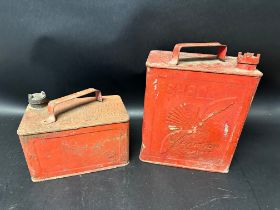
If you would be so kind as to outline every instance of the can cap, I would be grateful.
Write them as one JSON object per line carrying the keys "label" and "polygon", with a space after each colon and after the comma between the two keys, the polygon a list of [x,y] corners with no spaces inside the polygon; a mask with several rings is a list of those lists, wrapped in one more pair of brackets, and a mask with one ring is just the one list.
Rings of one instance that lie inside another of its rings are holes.
{"label": "can cap", "polygon": [[43,91],[42,91],[39,93],[28,94],[28,102],[32,108],[41,108],[47,105],[48,100],[45,92]]}
{"label": "can cap", "polygon": [[254,53],[247,52],[247,53],[242,54],[242,52],[240,52],[238,53],[237,62],[237,68],[241,69],[250,70],[255,70],[260,59],[260,54],[257,54],[255,57]]}

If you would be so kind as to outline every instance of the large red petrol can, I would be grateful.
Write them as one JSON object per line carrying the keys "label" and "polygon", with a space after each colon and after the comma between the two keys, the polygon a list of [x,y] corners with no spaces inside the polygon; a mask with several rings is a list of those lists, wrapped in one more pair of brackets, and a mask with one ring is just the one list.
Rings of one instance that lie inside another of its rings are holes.
{"label": "large red petrol can", "polygon": [[[33,181],[40,181],[68,176],[86,173],[123,166],[128,164],[128,141],[129,117],[120,97],[116,95],[102,97],[101,92],[92,88],[91,88],[51,101],[44,107],[45,97],[44,92],[29,95],[29,101],[34,103],[28,105],[17,132],[19,136],[20,140],[30,173]],[[95,97],[80,97],[90,93],[96,93]]]}
{"label": "large red petrol can", "polygon": [[[226,56],[227,46],[215,42],[210,43],[188,43],[176,44],[173,51],[151,51],[146,63],[147,67],[146,85],[141,153],[139,158],[143,161],[158,164],[217,172],[227,173],[242,129],[262,73],[256,69],[260,56],[252,53],[239,53],[237,57]],[[179,52],[186,47],[214,47],[218,49],[217,55]]]}

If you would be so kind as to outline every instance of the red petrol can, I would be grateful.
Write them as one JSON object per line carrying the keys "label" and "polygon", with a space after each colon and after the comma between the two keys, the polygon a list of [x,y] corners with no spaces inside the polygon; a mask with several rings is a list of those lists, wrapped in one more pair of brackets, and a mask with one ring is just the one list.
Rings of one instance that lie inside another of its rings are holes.
{"label": "red petrol can", "polygon": [[[17,132],[19,136],[28,167],[33,181],[40,181],[86,173],[118,167],[128,164],[128,141],[129,117],[120,97],[116,95],[102,97],[101,92],[92,88],[91,88],[51,101],[44,107],[45,98],[40,98],[40,103],[34,98],[38,97],[39,93],[29,95],[29,99],[34,103],[28,105]],[[91,93],[96,93],[95,97],[80,97]],[[41,94],[45,96],[43,91]]]}
{"label": "red petrol can", "polygon": [[[168,51],[151,51],[146,62],[147,69],[142,140],[140,159],[143,161],[158,164],[216,172],[227,173],[241,132],[262,73],[256,69],[260,56],[252,53],[239,53],[237,57],[226,56],[227,46],[216,42],[210,43],[188,43],[176,44],[172,52]],[[218,49],[218,55],[194,53],[184,53],[179,51],[186,47],[214,47]]]}

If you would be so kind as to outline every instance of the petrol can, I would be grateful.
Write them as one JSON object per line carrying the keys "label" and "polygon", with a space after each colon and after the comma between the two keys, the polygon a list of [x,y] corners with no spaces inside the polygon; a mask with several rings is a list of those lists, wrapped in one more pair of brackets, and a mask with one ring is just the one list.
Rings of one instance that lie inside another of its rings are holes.
{"label": "petrol can", "polygon": [[[129,128],[129,117],[124,105],[120,97],[116,95],[102,96],[100,91],[92,88],[91,88],[47,102],[45,92],[29,94],[29,102],[17,132],[21,143],[32,181],[41,181],[109,169],[127,165],[129,160],[128,155],[128,150],[129,138],[128,134]],[[81,97],[94,92],[96,96]]]}
{"label": "petrol can", "polygon": [[[216,172],[227,173],[252,101],[262,74],[256,67],[259,62],[260,54],[246,53],[238,53],[238,57],[226,56],[227,46],[216,42],[209,43],[184,43],[176,44],[173,51],[151,51],[146,62],[147,67],[142,138],[142,144],[140,156],[140,160],[151,163]],[[217,49],[217,54],[188,53],[181,52],[181,48],[196,48],[198,47],[212,47]]]}

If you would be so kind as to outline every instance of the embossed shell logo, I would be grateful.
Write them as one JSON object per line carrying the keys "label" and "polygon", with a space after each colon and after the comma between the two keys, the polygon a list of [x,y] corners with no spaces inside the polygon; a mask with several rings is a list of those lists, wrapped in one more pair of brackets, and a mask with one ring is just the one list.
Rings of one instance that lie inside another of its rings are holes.
{"label": "embossed shell logo", "polygon": [[187,137],[196,133],[197,133],[208,120],[213,118],[226,110],[232,106],[235,102],[236,97],[225,98],[216,100],[211,102],[204,107],[206,108],[201,109],[196,106],[188,106],[185,102],[179,106],[174,108],[167,116],[168,128],[171,132],[166,136],[162,142],[161,147],[160,154],[167,154],[169,151],[187,141]]}

